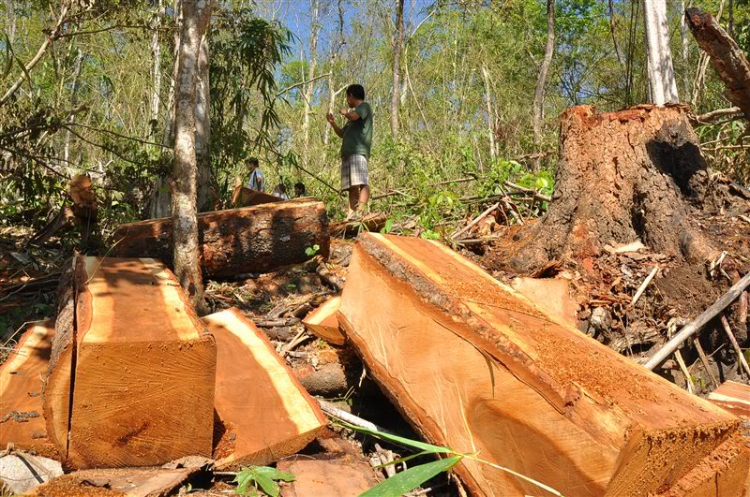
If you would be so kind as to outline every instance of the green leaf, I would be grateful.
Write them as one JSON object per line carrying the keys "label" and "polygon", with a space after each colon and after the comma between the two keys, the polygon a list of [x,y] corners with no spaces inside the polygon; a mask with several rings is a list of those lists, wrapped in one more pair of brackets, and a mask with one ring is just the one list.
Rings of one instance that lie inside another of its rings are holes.
{"label": "green leaf", "polygon": [[357,432],[363,433],[404,446],[416,448],[426,452],[435,454],[442,453],[455,453],[451,448],[438,446],[423,442],[409,439],[385,432],[370,429],[358,426],[352,425],[343,421],[337,421],[343,426]]}
{"label": "green leaf", "polygon": [[255,474],[255,480],[263,491],[267,494],[272,497],[278,497],[280,490],[279,485],[274,482],[269,476],[261,474]]}
{"label": "green leaf", "polygon": [[381,233],[387,234],[391,232],[394,225],[394,219],[388,219],[385,224],[383,228],[381,229]]}
{"label": "green leaf", "polygon": [[423,483],[431,478],[444,471],[447,471],[460,462],[463,457],[462,455],[456,455],[447,458],[441,459],[422,465],[413,467],[394,476],[378,484],[360,495],[360,497],[398,497],[418,487]]}

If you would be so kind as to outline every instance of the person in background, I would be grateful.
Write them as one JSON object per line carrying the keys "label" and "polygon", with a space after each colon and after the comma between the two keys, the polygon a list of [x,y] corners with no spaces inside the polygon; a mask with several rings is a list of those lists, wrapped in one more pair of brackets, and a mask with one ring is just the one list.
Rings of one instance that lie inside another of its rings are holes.
{"label": "person in background", "polygon": [[247,160],[247,164],[250,175],[248,180],[247,187],[254,191],[264,192],[265,184],[264,178],[262,173],[259,168],[259,163],[258,158],[252,157]]}
{"label": "person in background", "polygon": [[306,196],[306,188],[304,184],[305,183],[299,182],[294,185],[294,194],[296,198],[298,198]]}
{"label": "person in background", "polygon": [[273,195],[284,200],[290,200],[287,194],[286,186],[282,183],[281,183],[276,186],[276,187],[272,193],[272,195]]}
{"label": "person in background", "polygon": [[371,149],[373,122],[373,113],[371,107],[365,100],[365,90],[361,85],[353,84],[346,89],[346,101],[349,108],[343,109],[339,112],[346,120],[345,126],[339,127],[336,123],[333,114],[329,113],[327,119],[337,135],[342,138],[341,155],[341,185],[343,190],[349,190],[349,212],[346,219],[351,219],[362,215],[368,201],[370,192],[368,184],[368,163]]}

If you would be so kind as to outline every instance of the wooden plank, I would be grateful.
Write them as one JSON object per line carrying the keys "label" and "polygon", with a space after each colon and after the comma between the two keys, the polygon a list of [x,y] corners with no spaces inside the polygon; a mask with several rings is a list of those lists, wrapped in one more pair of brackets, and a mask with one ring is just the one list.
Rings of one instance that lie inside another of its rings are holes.
{"label": "wooden plank", "polygon": [[[308,198],[244,208],[198,214],[200,247],[203,270],[207,277],[218,278],[253,272],[267,272],[282,266],[299,263],[310,259],[305,250],[316,245],[320,247],[317,253],[327,258],[330,242],[326,210],[323,203]],[[172,263],[172,222],[170,217],[121,225],[113,237],[116,244],[111,254],[118,257],[151,257],[162,261],[170,267]]]}
{"label": "wooden plank", "polygon": [[[56,440],[68,467],[81,469],[103,467],[148,466],[158,465],[188,455],[210,456],[212,451],[213,406],[216,353],[215,342],[196,315],[173,274],[153,259],[128,259],[79,257],[76,262],[75,287],[75,315],[72,346],[59,347],[58,339],[69,342],[71,333],[54,335],[50,377],[57,375],[59,384],[72,383],[69,412],[54,396],[46,410],[48,426],[69,426],[68,431],[59,433],[62,440]],[[71,366],[55,361],[55,354],[69,352],[73,358]]]}
{"label": "wooden plank", "polygon": [[277,353],[266,336],[236,309],[230,309],[202,318],[216,340],[218,353],[217,364],[215,408],[224,428],[218,432],[222,435],[214,454],[217,468],[237,468],[244,465],[264,465],[297,452],[306,446],[326,426],[327,421],[317,404],[297,381],[291,370]]}
{"label": "wooden plank", "polygon": [[708,399],[710,402],[722,408],[743,419],[750,420],[750,386],[740,383],[732,381],[727,381],[709,394]]}
{"label": "wooden plank", "polygon": [[43,379],[46,375],[51,352],[54,333],[54,320],[50,320],[29,325],[6,361],[0,367],[0,450],[4,450],[11,443],[17,449],[35,452],[46,457],[58,458],[59,454],[47,436],[47,430],[43,414],[42,397]]}
{"label": "wooden plank", "polygon": [[340,295],[329,299],[316,309],[305,317],[302,322],[308,330],[320,338],[334,345],[344,345],[346,337],[340,330],[338,319],[336,314],[340,306],[341,299]]}
{"label": "wooden plank", "polygon": [[[451,250],[435,242],[367,233],[354,250],[338,319],[377,381],[425,439],[461,452],[479,452],[480,457],[540,481],[568,495],[643,495],[660,491],[692,469],[738,428],[739,420],[707,402],[680,389],[569,326],[552,319],[532,303]],[[540,489],[505,472],[468,459],[455,470],[472,493],[489,495],[546,494]]]}

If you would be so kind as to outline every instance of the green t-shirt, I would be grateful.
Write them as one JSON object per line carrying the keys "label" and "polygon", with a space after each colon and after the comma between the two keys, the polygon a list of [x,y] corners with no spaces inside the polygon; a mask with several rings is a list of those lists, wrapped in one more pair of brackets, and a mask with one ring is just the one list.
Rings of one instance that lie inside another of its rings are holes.
{"label": "green t-shirt", "polygon": [[368,103],[362,102],[355,110],[360,117],[360,119],[349,121],[348,120],[343,129],[344,133],[341,149],[341,157],[352,155],[363,155],[369,158],[371,149],[372,135],[372,109]]}

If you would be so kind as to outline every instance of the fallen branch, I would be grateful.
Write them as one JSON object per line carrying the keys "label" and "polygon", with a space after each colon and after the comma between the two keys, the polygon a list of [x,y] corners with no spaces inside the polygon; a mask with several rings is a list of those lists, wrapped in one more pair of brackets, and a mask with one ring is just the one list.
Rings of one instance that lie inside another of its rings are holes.
{"label": "fallen branch", "polygon": [[708,359],[698,338],[697,337],[693,339],[694,345],[698,353],[701,362],[707,374],[714,385],[715,388],[719,388],[720,384],[711,370],[709,364]]}
{"label": "fallen branch", "polygon": [[700,115],[694,116],[693,121],[700,124],[712,124],[714,120],[719,119],[723,117],[741,115],[743,111],[738,107],[729,107],[731,108],[720,109],[705,113]]}
{"label": "fallen branch", "polygon": [[659,267],[655,266],[648,275],[644,281],[638,289],[631,302],[631,306],[635,306],[635,305],[646,289],[650,283],[659,271]]}
{"label": "fallen branch", "polygon": [[702,328],[709,321],[714,318],[739,297],[750,284],[750,272],[734,285],[721,297],[711,306],[693,321],[686,326],[651,357],[645,365],[647,369],[652,370],[659,365],[679,347],[685,340],[689,338]]}
{"label": "fallen branch", "polygon": [[547,195],[542,194],[533,189],[527,188],[516,184],[509,181],[505,181],[504,184],[506,186],[524,193],[533,194],[534,198],[540,200],[550,202],[552,201],[552,197]]}
{"label": "fallen branch", "polygon": [[460,235],[466,232],[495,210],[500,206],[500,202],[494,204],[483,212],[463,228],[450,236],[452,240],[457,238]]}
{"label": "fallen branch", "polygon": [[737,341],[726,317],[722,314],[721,319],[722,326],[726,333],[738,357],[738,360],[742,368],[750,379],[750,366],[747,362]]}

